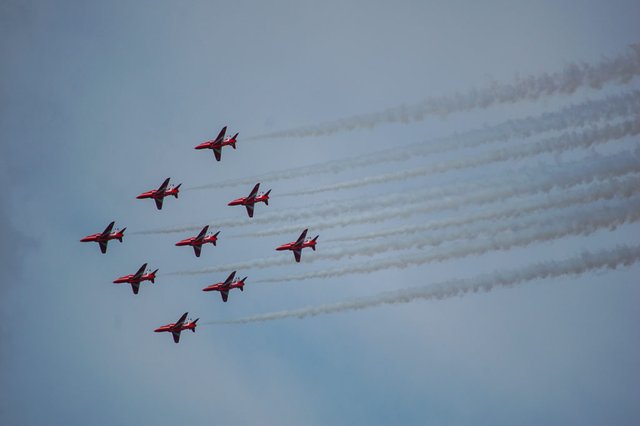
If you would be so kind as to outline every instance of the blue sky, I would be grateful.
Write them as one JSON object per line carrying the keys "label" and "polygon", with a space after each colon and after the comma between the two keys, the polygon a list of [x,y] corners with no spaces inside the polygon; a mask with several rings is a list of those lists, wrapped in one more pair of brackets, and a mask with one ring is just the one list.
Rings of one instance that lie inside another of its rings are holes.
{"label": "blue sky", "polygon": [[[582,249],[604,249],[620,244],[638,244],[638,223],[509,250],[404,269],[292,283],[252,284],[252,280],[346,265],[374,258],[314,262],[237,272],[249,276],[244,293],[232,292],[228,304],[199,289],[226,277],[227,273],[185,276],[161,274],[277,255],[273,247],[298,237],[229,238],[257,226],[221,230],[218,247],[205,246],[202,258],[172,244],[190,233],[142,235],[134,231],[195,224],[216,226],[216,220],[245,216],[242,208],[225,206],[249,190],[250,186],[183,191],[179,200],[168,199],[162,212],[134,196],[160,184],[166,176],[189,187],[348,157],[551,111],[574,103],[640,88],[637,78],[626,84],[477,110],[406,124],[383,124],[376,128],[312,138],[242,140],[254,135],[373,112],[558,69],[572,62],[590,63],[621,54],[640,39],[638,2],[375,2],[208,2],[204,1],[50,2],[9,0],[0,4],[0,115],[2,199],[0,203],[0,260],[4,274],[0,290],[0,424],[311,424],[566,425],[637,424],[640,417],[637,266],[556,279],[445,300],[416,302],[323,316],[235,326],[202,326],[176,344],[151,330],[188,312],[204,322],[340,301],[578,254]],[[636,148],[638,139],[632,137],[598,147],[353,190],[294,198],[277,194],[483,153],[477,149],[271,183],[273,202],[256,208],[256,216],[353,198],[376,198],[390,193],[444,186],[451,180],[476,184],[484,177]],[[336,248],[329,239],[426,221],[460,213],[441,212],[385,222],[321,231],[318,253]],[[216,134],[223,125],[240,132],[238,150],[224,150],[222,163],[192,147]],[[135,270],[144,262],[161,271],[155,285],[143,285],[138,296],[110,281]],[[79,238],[102,230],[111,219],[128,228],[124,244],[111,243],[107,255]]]}

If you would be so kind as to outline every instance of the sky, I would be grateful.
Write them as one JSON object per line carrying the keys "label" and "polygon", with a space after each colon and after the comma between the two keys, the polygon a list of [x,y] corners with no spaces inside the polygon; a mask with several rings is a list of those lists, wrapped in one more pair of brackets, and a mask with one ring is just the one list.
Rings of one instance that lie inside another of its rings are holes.
{"label": "sky", "polygon": [[[640,42],[640,3],[632,1],[448,2],[279,1],[267,2],[164,1],[106,2],[5,0],[0,3],[0,174],[0,267],[0,423],[13,425],[212,424],[239,425],[389,425],[628,425],[640,423],[640,348],[637,258],[613,268],[594,267],[575,274],[542,277],[549,262],[577,259],[585,250],[605,255],[620,245],[638,245],[637,193],[638,109],[607,115],[602,107],[586,122],[519,135],[503,122],[549,123],[541,114],[569,117],[566,109],[640,90],[640,77],[614,77],[601,85],[578,84],[570,90],[551,90],[536,98],[515,95],[509,102],[421,115],[413,113],[435,99],[456,102],[504,93],[506,87],[553,83],[557,71],[574,78],[578,69],[633,56],[632,44]],[[466,280],[503,276],[533,266],[538,278],[483,290],[305,317],[231,324],[225,321],[353,301]],[[252,178],[272,191],[269,205],[258,204],[253,223],[242,209],[226,203],[249,192],[253,184],[232,182]],[[239,134],[237,150],[223,148],[222,161],[192,147],[215,136],[223,125]],[[201,258],[174,243],[206,224],[220,233],[218,245],[204,247]],[[162,211],[135,195],[158,186],[166,177],[183,184],[179,199],[166,199]],[[296,238],[304,227],[319,237],[317,251],[304,250],[301,263],[273,248]],[[244,292],[231,291],[228,303],[201,288],[224,279],[239,262],[238,276],[249,276]],[[124,243],[110,242],[107,254],[80,238],[101,231],[112,220],[126,229]],[[179,345],[153,329],[176,320],[185,312],[200,320],[196,333],[184,332]],[[155,284],[143,283],[137,296],[113,279],[134,272],[144,263],[160,270]],[[427,168],[415,176],[319,192],[319,187]],[[514,214],[504,212],[545,202],[556,207]],[[378,119],[400,111],[410,111],[408,121]],[[373,240],[371,234],[402,228],[410,231]],[[343,161],[340,171],[305,172]],[[458,137],[478,142],[475,146],[451,147]],[[482,142],[498,129],[511,137]],[[325,278],[305,277],[324,270],[334,274]],[[535,144],[551,147],[519,154]],[[310,126],[320,135],[299,135]],[[411,153],[394,161],[390,152]],[[633,172],[609,175],[628,165]],[[459,220],[437,230],[432,224]],[[435,146],[434,152],[417,154],[424,147]],[[410,257],[423,260],[399,266]],[[562,183],[580,175],[576,185]]]}

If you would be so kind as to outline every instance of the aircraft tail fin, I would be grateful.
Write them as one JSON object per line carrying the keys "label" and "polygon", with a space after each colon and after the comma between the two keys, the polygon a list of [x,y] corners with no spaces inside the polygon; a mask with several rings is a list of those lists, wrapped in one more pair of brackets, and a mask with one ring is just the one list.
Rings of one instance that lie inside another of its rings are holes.
{"label": "aircraft tail fin", "polygon": [[150,278],[151,283],[155,283],[155,279],[156,273],[157,273],[159,269],[157,269],[153,271],[150,275],[151,275],[151,280]]}
{"label": "aircraft tail fin", "polygon": [[269,199],[269,195],[271,191],[271,189],[269,190],[264,194],[265,198],[265,205],[269,206],[268,205]]}
{"label": "aircraft tail fin", "polygon": [[237,133],[233,135],[231,139],[232,139],[231,146],[234,148],[232,149],[236,149],[236,144],[239,133]]}
{"label": "aircraft tail fin", "polygon": [[199,319],[198,317],[197,319],[196,319],[192,322],[194,326],[193,325],[192,332],[196,333],[195,332],[195,329],[197,324],[196,324]]}
{"label": "aircraft tail fin", "polygon": [[125,227],[126,228],[122,228],[119,232],[120,236],[118,237],[118,241],[121,242],[123,242],[123,239],[124,233],[127,228]]}
{"label": "aircraft tail fin", "polygon": [[182,183],[178,184],[175,188],[175,191],[174,196],[177,200],[178,198],[179,189]]}
{"label": "aircraft tail fin", "polygon": [[316,250],[315,246],[315,242],[316,243],[319,236],[320,235],[316,235],[311,241],[312,243],[311,247],[314,252]]}
{"label": "aircraft tail fin", "polygon": [[245,284],[245,280],[249,277],[246,276],[240,280],[240,284],[239,288],[242,292]]}
{"label": "aircraft tail fin", "polygon": [[219,235],[220,231],[218,231],[212,236],[216,238],[212,242],[215,247],[217,245],[217,236]]}

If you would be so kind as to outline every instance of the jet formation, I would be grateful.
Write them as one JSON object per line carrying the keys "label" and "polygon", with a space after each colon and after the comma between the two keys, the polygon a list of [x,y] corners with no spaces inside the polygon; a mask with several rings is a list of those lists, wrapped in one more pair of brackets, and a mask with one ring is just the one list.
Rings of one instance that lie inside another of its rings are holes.
{"label": "jet formation", "polygon": [[[210,226],[206,224],[197,235],[186,238],[176,242],[174,246],[191,246],[196,257],[200,258],[203,245],[208,244],[217,245],[219,231],[213,234],[208,232]],[[141,283],[148,281],[154,284],[158,270],[149,271],[145,262],[135,273],[122,276],[114,280],[113,284],[130,284],[134,296],[139,293]],[[170,178],[166,178],[158,188],[149,190],[138,195],[136,199],[153,199],[158,210],[162,210],[164,198],[174,196],[177,200],[181,184],[170,186]],[[221,161],[222,147],[229,146],[236,150],[238,132],[231,137],[225,137],[228,126],[224,126],[215,139],[204,142],[196,146],[195,150],[212,149],[217,161]],[[107,252],[108,241],[115,239],[122,242],[126,228],[113,230],[115,224],[113,220],[102,232],[89,235],[79,241],[84,242],[97,242],[103,254]],[[260,183],[257,183],[247,197],[241,197],[229,202],[228,206],[244,205],[249,218],[253,217],[256,204],[261,202],[268,206],[270,190],[259,194]],[[231,290],[236,288],[243,292],[247,277],[240,279],[235,278],[236,270],[229,274],[225,281],[211,284],[201,290],[205,292],[219,291],[223,302],[227,302]],[[181,332],[186,329],[195,332],[198,319],[192,320],[187,320],[187,311],[174,323],[170,323],[157,328],[154,332],[170,332],[175,343],[179,343]],[[288,250],[292,251],[296,262],[300,262],[302,249],[310,247],[315,252],[318,235],[312,239],[306,239],[307,229],[305,229],[296,241],[284,244],[275,249],[279,251]]]}

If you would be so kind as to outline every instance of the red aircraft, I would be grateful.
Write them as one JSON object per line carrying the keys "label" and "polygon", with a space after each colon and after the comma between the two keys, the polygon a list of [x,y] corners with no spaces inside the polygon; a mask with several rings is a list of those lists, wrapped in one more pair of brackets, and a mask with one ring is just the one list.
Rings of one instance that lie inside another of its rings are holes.
{"label": "red aircraft", "polygon": [[126,228],[119,230],[117,229],[113,232],[111,232],[115,223],[116,222],[111,222],[102,233],[98,233],[87,236],[80,240],[82,242],[98,242],[102,253],[106,253],[107,249],[107,245],[109,240],[116,239],[121,242],[123,238]]}
{"label": "red aircraft", "polygon": [[315,251],[316,242],[319,235],[318,235],[312,239],[305,239],[308,229],[305,229],[300,235],[298,239],[294,242],[287,243],[280,246],[275,249],[279,251],[285,250],[289,250],[293,251],[296,262],[300,262],[302,248],[309,247]]}
{"label": "red aircraft", "polygon": [[146,281],[155,282],[156,272],[157,274],[158,269],[151,272],[144,273],[148,263],[144,263],[135,274],[129,274],[116,279],[112,283],[118,284],[123,283],[127,283],[131,284],[132,290],[134,294],[138,294],[140,285],[141,282]]}
{"label": "red aircraft", "polygon": [[195,332],[196,324],[199,319],[193,320],[186,320],[188,313],[189,312],[185,312],[176,323],[171,323],[160,327],[154,330],[156,332],[171,332],[175,343],[178,343],[180,339],[180,335],[181,331],[188,329],[192,330],[192,332]]}
{"label": "red aircraft", "polygon": [[157,209],[160,210],[162,209],[163,201],[164,197],[173,196],[177,199],[181,183],[174,187],[173,186],[169,187],[170,178],[167,178],[160,186],[159,188],[145,192],[141,194],[136,197],[138,199],[144,199],[153,198],[156,204]]}
{"label": "red aircraft", "polygon": [[220,231],[219,231],[214,234],[207,234],[208,226],[206,224],[197,236],[186,238],[174,244],[177,246],[185,246],[189,245],[193,247],[196,257],[200,257],[202,245],[207,243],[211,243],[215,246],[217,241],[217,237]]}
{"label": "red aircraft", "polygon": [[228,126],[222,128],[216,139],[207,141],[200,144],[194,148],[198,150],[205,149],[212,149],[214,153],[216,160],[219,161],[221,160],[221,153],[222,147],[227,146],[231,146],[236,150],[236,143],[239,132],[229,138],[224,137]]}
{"label": "red aircraft", "polygon": [[243,205],[246,207],[249,218],[253,217],[254,210],[254,206],[256,203],[263,202],[268,206],[270,190],[265,193],[258,194],[260,183],[257,183],[252,190],[249,196],[239,198],[228,203],[229,206]]}
{"label": "red aircraft", "polygon": [[224,282],[216,283],[205,287],[202,291],[208,292],[209,291],[219,291],[221,295],[223,302],[227,302],[229,291],[234,288],[238,288],[242,291],[245,284],[246,277],[240,280],[233,281],[236,271],[233,271]]}

